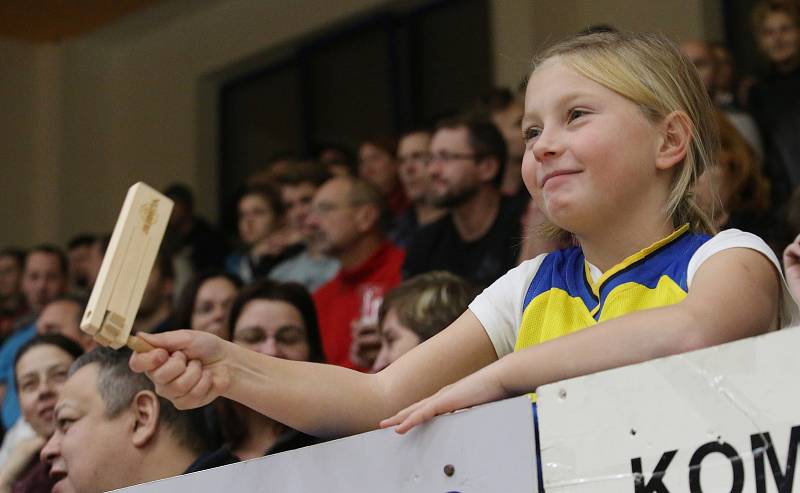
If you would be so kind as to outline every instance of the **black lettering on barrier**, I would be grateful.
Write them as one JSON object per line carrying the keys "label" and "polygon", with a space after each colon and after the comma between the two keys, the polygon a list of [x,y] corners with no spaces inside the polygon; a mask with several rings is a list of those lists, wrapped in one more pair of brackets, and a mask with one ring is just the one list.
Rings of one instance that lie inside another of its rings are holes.
{"label": "black lettering on barrier", "polygon": [[754,434],[750,437],[754,463],[757,493],[766,493],[766,479],[764,459],[764,452],[766,451],[775,484],[779,493],[792,493],[794,478],[794,471],[796,463],[798,443],[800,439],[800,426],[796,426],[791,429],[785,474],[781,469],[779,461],[769,433]]}
{"label": "black lettering on barrier", "polygon": [[726,442],[721,442],[713,441],[703,445],[696,450],[691,459],[689,465],[689,485],[691,493],[702,493],[702,489],[700,481],[701,471],[701,464],[705,457],[713,453],[721,453],[730,461],[733,475],[733,482],[730,493],[741,493],[744,485],[744,467],[738,453],[733,446]]}
{"label": "black lettering on barrier", "polygon": [[642,465],[641,458],[635,458],[631,459],[631,468],[634,479],[635,493],[670,493],[664,484],[662,479],[668,466],[679,450],[666,451],[662,455],[653,472],[650,479],[646,482],[642,470]]}

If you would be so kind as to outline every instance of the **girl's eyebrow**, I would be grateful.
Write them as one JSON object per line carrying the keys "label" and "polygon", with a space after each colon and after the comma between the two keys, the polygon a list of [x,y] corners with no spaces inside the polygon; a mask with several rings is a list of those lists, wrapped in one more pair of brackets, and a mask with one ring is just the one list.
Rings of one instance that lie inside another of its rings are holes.
{"label": "girl's eyebrow", "polygon": [[[557,108],[561,108],[567,106],[588,95],[585,91],[578,91],[568,92],[561,95],[557,98],[552,106]],[[539,120],[535,115],[539,114],[535,111],[526,111],[522,119],[522,129]]]}

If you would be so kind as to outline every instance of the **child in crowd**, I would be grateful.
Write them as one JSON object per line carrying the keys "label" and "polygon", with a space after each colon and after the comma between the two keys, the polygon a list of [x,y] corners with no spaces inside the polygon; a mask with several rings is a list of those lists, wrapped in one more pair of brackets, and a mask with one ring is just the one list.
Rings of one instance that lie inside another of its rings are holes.
{"label": "child in crowd", "polygon": [[454,323],[377,374],[362,374],[344,368],[277,359],[251,352],[203,332],[187,331],[142,336],[158,349],[131,357],[131,368],[147,372],[160,393],[182,408],[201,406],[221,395],[240,402],[294,428],[319,436],[345,435],[393,425],[402,433],[440,413],[534,391],[547,383],[762,334],[796,322],[798,310],[781,277],[779,262],[759,237],[733,229],[712,236],[713,224],[691,198],[696,177],[717,158],[717,139],[710,100],[692,65],[671,42],[660,36],[617,33],[596,33],[574,37],[547,50],[537,63],[528,83],[523,129],[526,146],[521,170],[525,185],[558,234],[572,236],[577,246],[541,255],[514,268],[479,295]]}
{"label": "child in crowd", "polygon": [[384,298],[378,311],[378,324],[381,343],[379,352],[373,365],[373,371],[380,371],[398,359],[409,350],[432,337],[448,326],[462,314],[479,291],[464,279],[446,271],[432,271],[410,278],[391,290]]}

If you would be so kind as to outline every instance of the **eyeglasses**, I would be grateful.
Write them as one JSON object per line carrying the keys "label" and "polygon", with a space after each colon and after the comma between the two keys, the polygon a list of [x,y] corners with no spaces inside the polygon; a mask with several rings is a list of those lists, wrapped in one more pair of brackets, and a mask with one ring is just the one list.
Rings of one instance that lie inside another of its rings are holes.
{"label": "eyeglasses", "polygon": [[442,152],[433,154],[428,157],[428,164],[438,161],[445,163],[448,163],[456,161],[469,160],[478,160],[481,156],[476,154],[458,153],[452,153]]}

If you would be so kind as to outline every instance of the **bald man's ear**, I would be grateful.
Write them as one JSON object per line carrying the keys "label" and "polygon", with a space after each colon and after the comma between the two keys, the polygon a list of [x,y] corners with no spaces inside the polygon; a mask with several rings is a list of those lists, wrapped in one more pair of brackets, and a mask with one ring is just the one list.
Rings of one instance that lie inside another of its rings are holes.
{"label": "bald man's ear", "polygon": [[147,390],[143,390],[136,394],[131,405],[134,418],[134,424],[132,441],[135,446],[140,448],[144,447],[154,439],[158,429],[158,424],[160,416],[160,405],[158,398],[154,392]]}
{"label": "bald man's ear", "polygon": [[359,206],[356,210],[355,219],[358,232],[367,232],[374,228],[376,224],[380,222],[381,216],[381,210],[373,204],[366,204]]}

